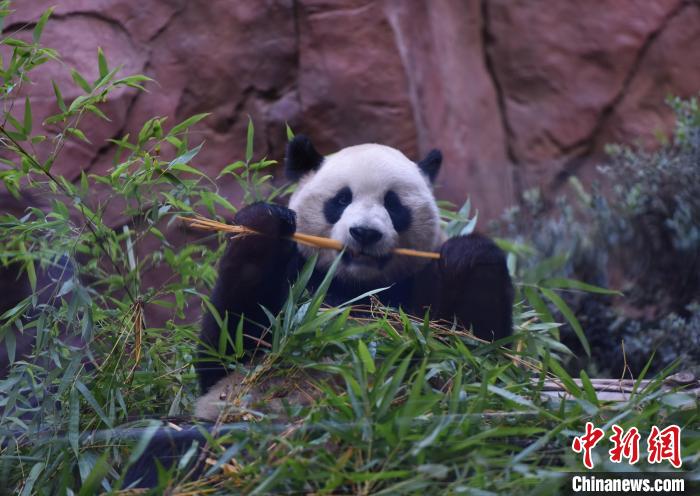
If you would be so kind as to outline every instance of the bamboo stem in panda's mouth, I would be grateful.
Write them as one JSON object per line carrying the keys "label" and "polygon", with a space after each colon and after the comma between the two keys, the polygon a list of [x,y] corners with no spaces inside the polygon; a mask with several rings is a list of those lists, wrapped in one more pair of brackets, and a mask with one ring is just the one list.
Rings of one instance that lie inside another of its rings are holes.
{"label": "bamboo stem in panda's mouth", "polygon": [[[178,216],[179,219],[186,223],[190,227],[202,230],[227,232],[239,235],[259,235],[260,233],[245,226],[228,224],[205,218],[201,216],[191,217]],[[345,246],[339,241],[333,239],[296,232],[290,238],[298,243],[316,248],[329,249],[341,251]],[[397,248],[391,251],[398,255],[410,256],[423,258],[436,259],[440,259],[440,254],[436,252],[423,251],[404,248]]]}

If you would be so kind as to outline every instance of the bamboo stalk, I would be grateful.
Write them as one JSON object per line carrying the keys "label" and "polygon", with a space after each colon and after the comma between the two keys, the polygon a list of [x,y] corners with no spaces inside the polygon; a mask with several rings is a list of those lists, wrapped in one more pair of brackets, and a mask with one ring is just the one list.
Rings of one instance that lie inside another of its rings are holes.
{"label": "bamboo stalk", "polygon": [[[655,380],[646,380],[638,381],[627,379],[589,379],[596,394],[597,399],[601,401],[611,401],[620,402],[629,401],[633,392],[642,392],[648,387],[656,382]],[[659,386],[664,392],[681,391],[688,395],[700,398],[700,382],[690,373],[682,372],[666,378]],[[574,399],[574,395],[567,391],[563,384],[553,380],[546,380],[542,386],[541,394],[542,398]],[[572,379],[580,387],[584,387],[581,379]],[[534,379],[533,385],[538,382]],[[634,385],[638,386],[635,391]]]}
{"label": "bamboo stalk", "polygon": [[[178,216],[179,219],[183,221],[191,227],[196,229],[227,232],[239,235],[259,235],[260,233],[245,226],[226,224],[199,216],[195,217],[188,217]],[[296,232],[290,238],[301,244],[317,248],[330,249],[341,251],[344,247],[342,243],[333,239],[301,233]],[[440,259],[440,254],[436,252],[432,252],[416,250],[405,248],[395,248],[392,253],[399,255],[433,259]]]}

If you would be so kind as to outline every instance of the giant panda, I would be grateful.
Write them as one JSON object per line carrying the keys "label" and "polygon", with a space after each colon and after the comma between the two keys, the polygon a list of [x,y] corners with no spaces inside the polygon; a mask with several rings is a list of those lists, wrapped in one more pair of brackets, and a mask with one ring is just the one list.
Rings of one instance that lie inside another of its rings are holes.
{"label": "giant panda", "polygon": [[[232,343],[241,315],[244,320],[245,360],[259,360],[267,319],[264,308],[274,314],[280,311],[290,288],[308,258],[319,251],[315,269],[309,283],[311,291],[318,286],[338,253],[298,245],[289,238],[296,231],[337,240],[346,246],[326,296],[326,303],[336,305],[380,287],[389,288],[374,295],[386,306],[399,307],[410,313],[422,316],[428,308],[432,317],[456,321],[479,337],[491,341],[511,334],[513,290],[504,254],[491,239],[477,233],[447,239],[440,226],[439,213],[432,189],[442,161],[441,152],[434,150],[416,164],[397,149],[378,144],[352,145],[324,158],[307,137],[299,135],[288,143],[285,161],[286,176],[297,184],[287,207],[265,203],[251,204],[237,213],[233,221],[263,234],[235,237],[230,240],[219,265],[219,274],[210,300],[222,319],[226,314]],[[219,405],[245,377],[212,356],[211,349],[218,349],[221,330],[212,313],[204,313],[196,368],[202,395],[196,404],[195,416],[214,422],[220,412]],[[174,433],[165,436],[171,445],[147,452],[146,457],[191,445],[191,430],[186,435]],[[392,254],[392,250],[398,247],[440,252],[439,261]],[[127,479],[127,483],[139,474],[147,484],[155,481],[143,463]],[[283,378],[276,386],[286,388]]]}
{"label": "giant panda", "polygon": [[[317,249],[295,243],[288,238],[296,231],[336,239],[346,247],[326,297],[326,302],[334,306],[378,287],[391,287],[376,295],[386,306],[401,307],[407,312],[421,315],[430,307],[432,317],[457,321],[483,339],[496,340],[511,334],[513,292],[504,254],[492,240],[478,233],[446,239],[440,227],[438,208],[431,188],[441,166],[442,154],[435,149],[417,164],[394,148],[378,144],[365,144],[348,147],[326,157],[319,154],[308,138],[298,135],[288,144],[285,165],[287,177],[298,183],[287,207],[263,203],[250,205],[237,212],[235,223],[249,227],[266,235],[232,238],[220,263],[218,280],[211,296],[212,303],[221,316],[228,314],[229,332],[234,333],[242,314],[246,321],[244,346],[248,353],[258,350],[264,327],[256,324],[267,322],[263,307],[274,314],[280,310],[289,288],[305,261]],[[226,366],[210,359],[206,349],[218,347],[220,330],[211,312],[204,315],[197,371],[202,392],[206,393],[228,374]],[[331,250],[319,250],[316,269],[310,283],[312,289],[321,281],[338,253]],[[391,254],[398,247],[440,252],[439,261]]]}

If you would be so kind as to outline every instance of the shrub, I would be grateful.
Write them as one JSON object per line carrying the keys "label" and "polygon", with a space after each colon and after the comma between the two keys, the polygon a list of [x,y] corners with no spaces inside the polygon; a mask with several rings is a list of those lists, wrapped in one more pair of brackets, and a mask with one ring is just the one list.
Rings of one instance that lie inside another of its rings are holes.
{"label": "shrub", "polygon": [[[685,101],[675,98],[668,101],[677,114],[675,135],[656,151],[617,146],[609,146],[610,160],[601,168],[602,179],[587,193],[575,178],[571,182],[574,203],[562,197],[558,199],[554,213],[545,214],[542,200],[536,190],[527,193],[524,209],[514,209],[506,216],[504,224],[510,235],[531,240],[537,254],[527,262],[535,265],[540,260],[559,260],[551,266],[555,274],[582,279],[607,287],[613,279],[626,295],[615,308],[611,306],[614,300],[584,295],[567,296],[567,301],[573,305],[595,353],[590,367],[594,373],[619,375],[622,371],[624,350],[629,368],[636,373],[642,370],[651,355],[656,351],[651,370],[657,371],[680,358],[684,369],[694,370],[700,363],[700,347],[694,346],[700,339],[697,324],[700,295],[700,114],[696,98]],[[576,350],[580,350],[575,337],[570,335],[563,340]]]}

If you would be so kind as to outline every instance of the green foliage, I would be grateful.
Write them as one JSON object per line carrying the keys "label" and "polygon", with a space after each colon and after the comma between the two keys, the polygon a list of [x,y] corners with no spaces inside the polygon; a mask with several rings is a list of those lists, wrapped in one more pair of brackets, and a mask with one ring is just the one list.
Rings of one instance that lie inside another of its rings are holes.
{"label": "green foliage", "polygon": [[[8,36],[1,42],[12,51],[2,69],[3,82],[1,100],[5,125],[0,126],[3,167],[0,178],[10,193],[44,199],[47,209],[32,208],[23,216],[0,215],[3,236],[0,248],[0,268],[20,266],[35,293],[0,317],[0,346],[6,347],[11,363],[10,373],[0,384],[0,480],[3,486],[31,491],[32,477],[49,492],[88,483],[88,478],[104,461],[82,445],[87,432],[112,428],[132,418],[189,412],[195,388],[192,360],[198,326],[191,318],[214,283],[216,261],[224,244],[222,235],[203,236],[187,244],[173,244],[167,235],[176,232],[176,216],[197,212],[223,220],[237,210],[218,192],[216,184],[192,164],[203,144],[189,145],[189,129],[207,115],[197,115],[170,127],[164,118],[156,117],[145,122],[137,135],[112,140],[117,151],[113,168],[104,175],[84,174],[74,184],[51,169],[68,140],[88,141],[80,123],[88,112],[107,120],[100,106],[112,92],[125,87],[142,88],[150,79],[141,75],[121,76],[119,68],[110,69],[102,49],[97,52],[98,78],[90,82],[75,69],[69,69],[74,83],[84,93],[68,103],[57,83],[53,83],[57,112],[42,123],[59,129],[49,136],[33,118],[31,97],[16,98],[29,88],[31,71],[43,63],[59,60],[57,51],[40,46],[41,31],[50,14],[48,10],[35,29],[32,43]],[[270,161],[255,161],[249,156],[241,172],[233,175],[260,199],[267,199]],[[65,259],[78,261],[59,287],[36,276]],[[107,225],[106,211],[117,201],[124,225]],[[17,341],[35,335],[30,356],[18,356]],[[161,306],[171,316],[150,323],[145,319]],[[108,450],[110,463],[121,458],[122,449],[116,444]],[[155,271],[169,275],[159,286],[149,285]],[[253,127],[250,123],[248,151],[252,154]],[[17,100],[22,102],[20,117],[16,117]],[[51,143],[51,147],[37,147],[41,143]],[[99,202],[94,192],[100,190]]]}
{"label": "green foliage", "polygon": [[[151,80],[143,75],[120,76],[119,68],[111,68],[102,50],[97,50],[98,79],[91,82],[75,70],[68,69],[81,95],[69,102],[53,82],[57,113],[44,121],[60,130],[49,135],[34,118],[31,96],[25,97],[32,70],[44,63],[60,61],[57,51],[41,46],[41,35],[51,10],[34,27],[31,43],[9,35],[0,41],[11,55],[3,60],[1,95],[4,125],[0,126],[1,179],[9,192],[46,197],[50,209],[31,208],[22,216],[1,216],[0,267],[20,267],[34,293],[0,317],[0,346],[6,346],[12,362],[8,376],[0,381],[0,488],[19,494],[87,494],[118,489],[125,467],[136,459],[157,426],[148,422],[139,441],[127,443],[121,435],[134,419],[190,413],[196,389],[193,365],[197,324],[190,319],[207,300],[224,242],[223,235],[211,235],[176,244],[171,236],[178,216],[199,212],[223,221],[237,210],[196,166],[202,143],[190,144],[189,129],[207,117],[204,113],[171,125],[164,117],[148,119],[137,134],[112,140],[117,151],[112,169],[103,174],[84,174],[73,183],[51,168],[68,140],[88,140],[80,121],[88,112],[107,119],[100,107],[112,92],[128,86],[139,90]],[[558,494],[563,472],[581,469],[580,460],[569,450],[570,440],[588,420],[603,426],[613,421],[648,432],[651,424],[697,424],[697,406],[681,410],[656,384],[634,395],[630,404],[607,404],[598,400],[590,387],[579,387],[558,362],[571,352],[557,340],[558,325],[544,301],[551,301],[586,342],[577,320],[560,295],[561,291],[606,291],[554,274],[566,261],[554,256],[532,264],[533,250],[522,243],[501,240],[517,283],[514,336],[497,343],[483,343],[456,329],[379,307],[369,320],[351,316],[348,305],[326,309],[322,304],[332,272],[314,295],[305,290],[314,260],[306,266],[279,315],[270,315],[272,374],[298,369],[320,371],[334,380],[319,384],[323,397],[310,406],[288,405],[299,421],[291,431],[283,420],[269,416],[242,425],[232,424],[223,438],[210,440],[214,462],[205,480],[192,485],[220,493],[316,492],[377,494],[498,491]],[[289,189],[270,185],[272,160],[255,160],[253,121],[249,122],[245,159],[223,167],[220,176],[231,176],[244,190],[244,202],[276,199]],[[476,222],[468,204],[458,212],[442,211],[450,235],[470,233]],[[60,285],[43,285],[41,273],[65,259],[78,261]],[[573,396],[564,402],[544,399],[541,392],[546,378],[559,380]],[[697,467],[698,438],[684,436],[685,467]],[[17,338],[34,334],[30,355],[17,356]],[[106,223],[108,209],[116,204],[125,223],[116,226]],[[163,486],[175,487],[184,474],[164,474]],[[241,330],[232,338],[235,362],[242,342]],[[156,288],[148,284],[152,273],[167,274]],[[160,321],[150,317],[160,306],[170,317]],[[10,13],[8,2],[0,2],[0,22]]]}
{"label": "green foliage", "polygon": [[675,139],[654,153],[622,147],[611,147],[612,163],[602,170],[613,185],[609,201],[601,200],[594,210],[610,250],[625,250],[627,256],[619,257],[627,272],[635,275],[635,283],[630,295],[641,304],[663,305],[678,311],[700,296],[700,172],[700,114],[696,98],[685,101],[676,98],[669,101],[677,116]]}
{"label": "green foliage", "polygon": [[475,229],[478,219],[478,210],[471,218],[471,201],[469,198],[459,210],[454,211],[452,203],[446,202],[439,202],[440,207],[440,214],[444,230],[447,236],[451,237],[471,234]]}
{"label": "green foliage", "polygon": [[[534,340],[527,334],[523,336],[524,343],[530,350],[539,347],[538,352],[544,352],[542,345],[553,346],[559,338],[558,328],[560,324],[556,321],[548,305],[559,310],[562,317],[573,330],[581,346],[587,355],[591,355],[590,346],[583,329],[576,316],[565,300],[557,293],[562,290],[567,291],[588,292],[607,295],[612,295],[618,293],[594,285],[585,283],[569,278],[555,277],[562,265],[566,263],[567,257],[559,254],[539,260],[533,264],[535,252],[532,247],[522,242],[517,243],[506,239],[496,239],[497,243],[508,255],[508,265],[516,290],[516,301],[525,301],[536,312],[537,318],[541,320],[540,329],[543,335],[548,335],[546,341]],[[459,210],[453,212],[448,203],[442,201],[441,215],[444,229],[448,237],[467,235],[475,230],[478,217],[478,211],[470,218],[471,201],[467,200]]]}
{"label": "green foliage", "polygon": [[574,308],[597,352],[592,361],[593,372],[616,375],[621,372],[622,340],[625,344],[629,368],[635,372],[642,369],[652,353],[657,351],[651,370],[657,371],[682,356],[684,369],[696,369],[700,364],[700,336],[696,324],[700,299],[700,117],[697,99],[683,100],[675,98],[668,101],[676,114],[676,128],[673,138],[662,140],[662,146],[655,151],[618,146],[609,146],[610,160],[601,169],[603,180],[587,192],[575,177],[570,180],[572,202],[562,197],[546,216],[543,202],[537,190],[530,191],[525,197],[526,209],[512,209],[505,218],[508,234],[517,239],[528,238],[533,248],[531,255],[525,262],[531,266],[557,260],[551,267],[553,275],[584,279],[606,287],[612,276],[621,281],[626,306],[634,308],[631,317],[611,307],[612,300],[585,295],[569,295],[564,299]]}
{"label": "green foliage", "polygon": [[[280,315],[271,321],[272,342],[276,342],[267,367],[253,366],[248,372],[259,381],[300,370],[323,373],[317,385],[321,398],[309,406],[289,405],[287,414],[297,419],[293,423],[273,414],[256,413],[256,422],[226,424],[223,436],[210,442],[212,465],[203,480],[184,485],[185,471],[163,474],[163,486],[179,487],[180,491],[217,488],[215,494],[305,493],[310,492],[354,494],[453,493],[476,491],[547,494],[559,494],[566,481],[565,472],[579,470],[581,461],[570,450],[571,437],[588,420],[604,428],[615,422],[647,433],[653,423],[677,422],[688,428],[698,419],[693,398],[683,395],[676,397],[661,392],[658,381],[635,396],[629,404],[610,404],[599,400],[589,381],[580,387],[549,353],[509,352],[495,344],[485,344],[456,329],[379,308],[370,320],[350,318],[346,306],[310,311],[325,296],[323,286],[314,294],[302,292],[296,285]],[[547,400],[541,395],[545,379],[560,381],[572,395],[571,401]],[[520,317],[527,320],[518,327],[514,341],[542,329],[530,310]],[[684,452],[691,453],[697,443],[691,435],[684,443]],[[603,462],[605,451],[598,452],[600,467],[611,471],[612,466]],[[682,401],[684,409],[672,407]]]}

